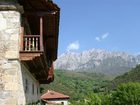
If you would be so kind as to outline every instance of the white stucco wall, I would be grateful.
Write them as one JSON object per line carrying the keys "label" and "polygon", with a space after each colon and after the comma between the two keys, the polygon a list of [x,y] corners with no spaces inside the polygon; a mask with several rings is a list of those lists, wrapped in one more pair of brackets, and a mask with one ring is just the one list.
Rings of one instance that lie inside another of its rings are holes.
{"label": "white stucco wall", "polygon": [[[63,102],[63,105],[68,105],[68,100],[54,100],[52,101],[46,101],[48,102],[58,104],[62,104]],[[48,105],[50,104],[45,104]]]}
{"label": "white stucco wall", "polygon": [[[21,63],[22,75],[23,73],[22,77],[24,89],[25,96],[26,98],[26,102],[28,103],[32,103],[38,101],[40,97],[40,84],[39,83],[32,75],[28,70],[26,67],[27,66],[25,66],[22,64]],[[27,88],[28,88],[26,91],[26,85],[28,85]],[[29,84],[26,84],[26,80],[28,83]],[[34,88],[33,90],[33,86],[34,84]],[[34,93],[33,91],[34,89]]]}

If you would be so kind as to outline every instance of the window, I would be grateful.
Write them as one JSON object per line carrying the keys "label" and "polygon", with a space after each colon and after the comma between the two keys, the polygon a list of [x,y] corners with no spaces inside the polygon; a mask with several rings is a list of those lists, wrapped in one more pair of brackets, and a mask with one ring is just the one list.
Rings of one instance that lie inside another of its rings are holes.
{"label": "window", "polygon": [[36,89],[37,89],[37,96],[39,94],[38,90],[38,86]]}
{"label": "window", "polygon": [[29,80],[25,79],[25,93],[29,92],[28,91],[28,81]]}
{"label": "window", "polygon": [[61,102],[61,105],[64,105],[64,102]]}
{"label": "window", "polygon": [[32,84],[32,94],[34,94],[34,84]]}

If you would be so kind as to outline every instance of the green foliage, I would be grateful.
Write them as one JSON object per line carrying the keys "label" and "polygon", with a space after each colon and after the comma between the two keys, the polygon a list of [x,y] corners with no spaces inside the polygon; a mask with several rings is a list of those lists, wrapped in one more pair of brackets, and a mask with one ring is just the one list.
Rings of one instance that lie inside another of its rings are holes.
{"label": "green foliage", "polygon": [[[116,83],[115,85],[109,85],[112,87],[108,89],[107,88],[108,83],[110,83],[106,78],[105,75],[100,74],[83,72],[65,71],[59,70],[55,71],[55,81],[49,85],[45,86],[46,90],[49,89],[57,91],[65,94],[70,96],[70,100],[69,100],[71,104],[69,105],[140,105],[140,65],[139,65],[131,71],[121,76],[115,78],[111,83]],[[112,88],[114,88],[113,92],[112,89]],[[115,87],[118,86],[118,88]]]}
{"label": "green foliage", "polygon": [[60,70],[56,70],[55,73],[55,78],[54,82],[50,84],[45,86],[43,84],[43,87],[47,90],[45,91],[49,90],[47,89],[57,91],[65,94],[70,96],[70,102],[73,103],[80,101],[83,99],[85,99],[87,97],[88,93],[93,93],[93,91],[101,92],[105,90],[104,88],[108,82],[106,79],[105,75],[101,74],[93,73],[82,72],[68,71]]}
{"label": "green foliage", "polygon": [[42,87],[40,87],[40,92],[41,94],[44,93],[45,89]]}
{"label": "green foliage", "polygon": [[88,99],[87,104],[88,105],[101,105],[101,101],[102,103],[101,99],[98,94],[90,93],[88,96],[87,101]]}
{"label": "green foliage", "polygon": [[108,84],[108,89],[110,90],[114,89],[119,85],[123,83],[134,82],[140,82],[140,65],[137,65],[136,67],[131,70],[131,71],[124,74],[115,78],[113,81],[112,80],[109,86]]}
{"label": "green foliage", "polygon": [[37,102],[26,104],[29,105],[41,105],[38,103],[40,103],[39,99]]}
{"label": "green foliage", "polygon": [[112,104],[113,105],[140,105],[140,83],[127,83],[129,84],[124,84],[120,85],[117,89],[112,95],[112,102],[111,100]]}
{"label": "green foliage", "polygon": [[81,100],[74,103],[75,104],[69,104],[72,105],[110,105],[111,95],[105,94],[99,94],[95,93],[91,92],[93,93],[87,93],[89,94],[85,97],[87,98],[81,99]]}
{"label": "green foliage", "polygon": [[93,93],[93,92],[88,94],[86,97],[87,98],[82,99],[79,101],[73,104],[70,105],[140,105],[140,83],[128,83],[126,84],[122,84],[118,87],[116,91],[108,93],[109,94],[101,93]]}
{"label": "green foliage", "polygon": [[109,93],[107,94],[100,94],[101,102],[102,100],[101,105],[112,105],[110,104],[111,102],[111,94]]}

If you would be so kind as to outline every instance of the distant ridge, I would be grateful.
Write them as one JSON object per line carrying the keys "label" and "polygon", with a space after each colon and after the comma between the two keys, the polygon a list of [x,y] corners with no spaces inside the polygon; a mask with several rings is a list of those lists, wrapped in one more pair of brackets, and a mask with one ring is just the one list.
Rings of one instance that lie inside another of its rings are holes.
{"label": "distant ridge", "polygon": [[117,77],[113,80],[111,82],[108,87],[109,89],[113,89],[117,87],[119,85],[123,83],[134,82],[139,82],[140,84],[140,65],[137,65],[137,66],[128,72],[127,72],[124,74]]}
{"label": "distant ridge", "polygon": [[136,66],[138,64],[140,64],[140,55],[135,56],[124,52],[112,52],[100,49],[92,49],[90,50],[84,51],[80,53],[71,52],[67,52],[59,56],[55,63],[55,68],[58,69],[69,70],[80,71],[97,72],[98,72],[110,75],[114,75],[116,76],[124,73],[128,71],[132,68]]}

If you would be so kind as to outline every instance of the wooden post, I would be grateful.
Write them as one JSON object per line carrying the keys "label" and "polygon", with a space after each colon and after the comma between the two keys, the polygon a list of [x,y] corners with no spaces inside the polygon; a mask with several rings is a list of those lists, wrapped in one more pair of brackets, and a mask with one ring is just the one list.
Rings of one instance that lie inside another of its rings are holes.
{"label": "wooden post", "polygon": [[40,17],[40,50],[43,51],[43,17]]}
{"label": "wooden post", "polygon": [[20,51],[21,51],[25,50],[23,48],[24,44],[23,46],[24,42],[24,37],[23,39],[24,35],[24,27],[19,28],[21,29],[21,37],[20,42],[21,40],[20,45]]}

